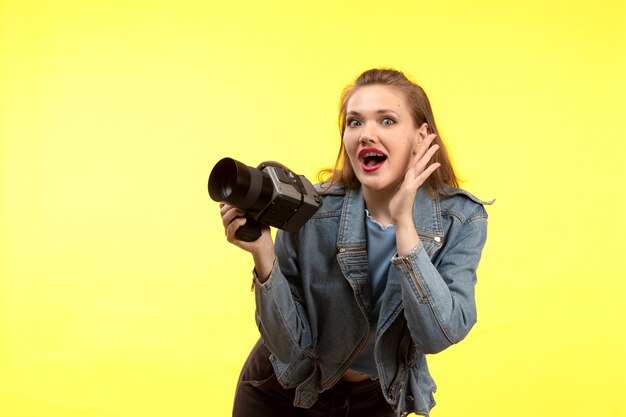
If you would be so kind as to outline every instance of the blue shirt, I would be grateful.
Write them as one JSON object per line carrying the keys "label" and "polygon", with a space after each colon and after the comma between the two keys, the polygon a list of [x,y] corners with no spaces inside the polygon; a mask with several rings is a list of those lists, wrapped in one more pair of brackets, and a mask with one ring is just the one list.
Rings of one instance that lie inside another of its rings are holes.
{"label": "blue shirt", "polygon": [[[383,226],[371,217],[366,209],[366,223],[367,249],[368,265],[370,274],[371,288],[371,303],[372,307],[369,317],[370,326],[375,326],[378,321],[380,311],[382,296],[386,286],[388,272],[391,264],[391,260],[397,251],[396,246],[396,236],[393,225]],[[374,357],[374,334],[376,334],[376,328],[372,328],[367,346],[357,360],[352,366],[351,369],[374,378],[378,378]]]}

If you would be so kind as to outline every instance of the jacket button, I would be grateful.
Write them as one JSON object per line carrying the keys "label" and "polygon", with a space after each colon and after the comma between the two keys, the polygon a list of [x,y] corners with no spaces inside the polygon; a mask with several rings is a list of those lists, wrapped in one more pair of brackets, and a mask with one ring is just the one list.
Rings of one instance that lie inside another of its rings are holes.
{"label": "jacket button", "polygon": [[437,236],[433,238],[435,239],[434,240],[439,243],[441,241],[441,237]]}
{"label": "jacket button", "polygon": [[411,395],[410,395],[406,397],[408,401],[412,402],[414,399]]}

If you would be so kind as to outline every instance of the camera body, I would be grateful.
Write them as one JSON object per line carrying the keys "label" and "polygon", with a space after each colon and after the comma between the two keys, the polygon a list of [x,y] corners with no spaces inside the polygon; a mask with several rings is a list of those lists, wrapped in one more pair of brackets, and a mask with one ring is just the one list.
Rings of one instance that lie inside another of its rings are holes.
{"label": "camera body", "polygon": [[246,212],[247,222],[237,230],[236,237],[244,241],[253,241],[260,237],[263,225],[267,225],[291,232],[297,231],[321,206],[322,200],[309,180],[304,176],[295,174],[285,166],[277,162],[267,161],[260,164],[256,169],[245,165],[231,158],[223,158],[214,167],[209,177],[208,188],[209,194],[214,201],[224,201]]}

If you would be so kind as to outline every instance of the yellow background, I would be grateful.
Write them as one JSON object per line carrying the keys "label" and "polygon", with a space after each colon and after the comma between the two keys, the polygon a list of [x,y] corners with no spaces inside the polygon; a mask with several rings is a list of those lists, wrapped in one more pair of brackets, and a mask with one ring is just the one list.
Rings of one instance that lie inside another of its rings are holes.
{"label": "yellow background", "polygon": [[336,108],[340,89],[362,71],[375,66],[394,66],[414,76],[429,92],[439,124],[465,187],[484,199],[498,198],[491,208],[489,236],[479,274],[478,296],[479,322],[465,342],[429,359],[439,388],[432,416],[626,416],[625,314],[624,193],[626,137],[626,7],[623,1],[357,1],[275,2],[14,0],[1,2],[0,362],[0,415],[4,417],[228,416],[240,366],[257,337],[250,284],[251,258],[225,242],[216,204],[206,194],[206,179],[219,158],[229,155],[252,166],[271,158],[313,179],[319,169],[333,164],[337,149]]}

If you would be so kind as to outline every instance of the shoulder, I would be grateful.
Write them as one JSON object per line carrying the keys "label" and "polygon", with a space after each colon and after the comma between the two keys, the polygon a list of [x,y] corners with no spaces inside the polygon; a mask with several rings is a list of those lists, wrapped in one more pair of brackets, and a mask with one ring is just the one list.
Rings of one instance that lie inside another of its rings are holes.
{"label": "shoulder", "polygon": [[487,213],[484,206],[493,204],[495,200],[487,201],[483,200],[466,190],[450,186],[446,186],[439,197],[441,211],[443,216],[453,216],[463,223],[469,222],[473,220],[482,219],[487,219]]}
{"label": "shoulder", "polygon": [[322,200],[322,205],[318,211],[313,217],[321,217],[338,216],[341,214],[341,210],[343,206],[346,190],[344,186],[340,184],[331,187],[328,183],[319,183],[314,185],[315,189],[319,194]]}
{"label": "shoulder", "polygon": [[315,189],[322,197],[327,196],[344,196],[346,193],[346,187],[342,184],[337,184],[333,185],[327,182],[325,183],[317,183],[313,185]]}

